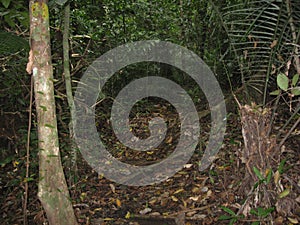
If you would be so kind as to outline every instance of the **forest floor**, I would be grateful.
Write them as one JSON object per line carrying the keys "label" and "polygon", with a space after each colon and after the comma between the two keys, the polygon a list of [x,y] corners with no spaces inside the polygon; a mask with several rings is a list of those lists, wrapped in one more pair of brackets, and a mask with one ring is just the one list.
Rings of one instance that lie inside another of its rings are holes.
{"label": "forest floor", "polygon": [[[278,199],[285,200],[285,208],[291,208],[287,214],[276,204],[269,208],[258,205],[251,205],[250,213],[244,217],[242,208],[246,206],[247,196],[256,194],[252,192],[246,193],[242,185],[245,175],[245,165],[242,161],[243,139],[241,132],[240,118],[234,114],[229,114],[224,142],[214,162],[205,171],[199,171],[199,164],[205,148],[210,128],[209,118],[205,117],[201,119],[201,140],[189,162],[178,173],[159,184],[137,187],[117,184],[96,173],[79,154],[77,166],[76,181],[69,182],[70,192],[76,215],[81,225],[92,224],[108,225],[112,224],[153,225],[240,224],[300,224],[300,218],[300,137],[290,137],[281,151],[281,160],[286,162],[281,164],[282,172],[280,178],[280,185],[286,192],[278,195]],[[25,163],[23,156],[1,164],[0,185],[1,196],[0,197],[1,207],[0,224],[23,224],[23,207]],[[106,115],[97,118],[101,127],[98,131],[105,130],[105,134],[102,139],[111,150],[112,155],[120,161],[137,165],[147,165],[166,157],[172,152],[174,141],[179,134],[175,124],[178,119],[176,115],[172,113],[172,109],[165,107],[169,124],[172,132],[167,137],[164,144],[156,151],[143,152],[137,153],[129,150],[119,144],[109,129],[110,124]],[[27,208],[29,224],[46,224],[46,216],[37,197],[37,171],[30,170],[33,179],[29,184],[29,200]],[[150,121],[146,111],[143,118],[134,118],[132,122],[142,129],[136,128],[135,132],[147,137],[147,121]],[[295,204],[289,203],[290,198],[296,200]],[[69,177],[70,171],[66,170],[66,176]]]}

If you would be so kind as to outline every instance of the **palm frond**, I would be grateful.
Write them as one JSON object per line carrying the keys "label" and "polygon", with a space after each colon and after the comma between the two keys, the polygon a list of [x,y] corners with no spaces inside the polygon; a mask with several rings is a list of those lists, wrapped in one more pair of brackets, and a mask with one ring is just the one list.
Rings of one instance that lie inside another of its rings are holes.
{"label": "palm frond", "polygon": [[[221,10],[217,9],[221,23],[228,37],[230,49],[229,53],[234,54],[233,60],[237,63],[238,67],[236,72],[240,78],[242,83],[251,87],[255,90],[263,93],[262,103],[265,105],[268,87],[273,77],[280,71],[284,70],[285,65],[291,60],[295,52],[295,45],[299,42],[300,16],[300,3],[296,0],[266,0],[260,1],[254,0],[250,0],[242,3],[236,3]],[[293,36],[295,29],[298,33],[297,40]],[[293,19],[294,31],[291,28],[291,18]],[[230,62],[232,65],[232,56]]]}

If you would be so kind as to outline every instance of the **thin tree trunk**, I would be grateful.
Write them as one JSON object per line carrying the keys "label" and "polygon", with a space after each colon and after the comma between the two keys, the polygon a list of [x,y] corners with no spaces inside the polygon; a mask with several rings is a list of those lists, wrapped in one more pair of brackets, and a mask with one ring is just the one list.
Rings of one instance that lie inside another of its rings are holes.
{"label": "thin tree trunk", "polygon": [[65,7],[64,23],[63,40],[63,50],[64,70],[65,86],[66,88],[67,100],[70,111],[71,119],[69,124],[69,128],[70,144],[71,149],[70,170],[69,185],[73,185],[75,178],[77,174],[77,148],[75,143],[74,136],[72,121],[72,118],[74,118],[74,103],[72,91],[72,85],[70,71],[69,45],[69,35],[70,13],[70,4],[68,3]]}
{"label": "thin tree trunk", "polygon": [[35,102],[37,114],[39,147],[39,173],[38,196],[47,215],[48,220],[51,225],[62,225],[66,224],[70,225],[77,224],[76,220],[70,199],[68,189],[62,168],[59,148],[55,106],[53,78],[53,70],[51,60],[50,35],[49,30],[49,12],[46,0],[38,0],[40,1],[31,0],[29,5],[30,19],[31,50],[27,67],[27,71],[33,73],[34,84]]}

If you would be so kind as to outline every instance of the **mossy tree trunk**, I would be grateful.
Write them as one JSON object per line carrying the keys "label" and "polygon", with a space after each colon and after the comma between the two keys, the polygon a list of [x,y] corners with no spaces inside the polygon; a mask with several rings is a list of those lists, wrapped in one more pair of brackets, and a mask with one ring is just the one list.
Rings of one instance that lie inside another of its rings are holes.
{"label": "mossy tree trunk", "polygon": [[31,0],[29,5],[30,15],[31,50],[27,67],[27,72],[32,72],[34,83],[35,104],[37,113],[39,148],[39,173],[38,196],[46,213],[48,220],[51,225],[62,225],[66,224],[70,225],[77,224],[76,220],[70,199],[68,189],[62,167],[59,148],[55,106],[53,78],[53,70],[51,60],[50,35],[49,28],[49,12],[46,0],[38,0],[40,1]]}

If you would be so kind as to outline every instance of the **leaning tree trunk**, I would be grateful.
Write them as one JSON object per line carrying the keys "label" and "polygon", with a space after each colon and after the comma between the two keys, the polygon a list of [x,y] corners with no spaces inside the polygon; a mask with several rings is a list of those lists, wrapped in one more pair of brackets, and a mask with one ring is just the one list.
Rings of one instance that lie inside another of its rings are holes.
{"label": "leaning tree trunk", "polygon": [[38,196],[46,213],[48,220],[51,225],[62,225],[66,224],[70,225],[77,224],[76,218],[71,204],[67,185],[65,179],[61,162],[58,140],[57,124],[56,119],[53,78],[53,70],[51,60],[50,38],[49,27],[49,16],[47,2],[46,0],[38,0],[40,1],[31,0],[29,6],[30,20],[31,49],[27,68],[27,72],[32,73],[34,81],[35,102],[37,114],[39,149],[39,173]]}

